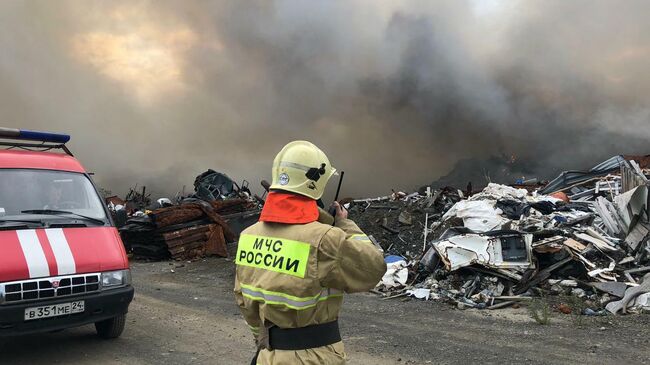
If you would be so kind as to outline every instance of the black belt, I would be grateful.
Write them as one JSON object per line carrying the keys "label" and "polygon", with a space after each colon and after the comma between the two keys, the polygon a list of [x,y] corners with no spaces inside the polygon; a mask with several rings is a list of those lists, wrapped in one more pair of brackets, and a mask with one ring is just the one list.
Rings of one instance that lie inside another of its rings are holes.
{"label": "black belt", "polygon": [[341,341],[341,338],[337,319],[332,322],[305,327],[297,328],[284,329],[277,327],[271,327],[269,330],[269,343],[272,350],[302,350],[320,347],[330,345]]}

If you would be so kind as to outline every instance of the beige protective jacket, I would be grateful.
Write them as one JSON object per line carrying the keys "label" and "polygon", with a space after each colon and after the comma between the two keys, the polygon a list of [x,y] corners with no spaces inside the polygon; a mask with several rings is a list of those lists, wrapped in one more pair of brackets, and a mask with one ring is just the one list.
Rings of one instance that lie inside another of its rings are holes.
{"label": "beige protective jacket", "polygon": [[258,222],[241,233],[236,260],[237,266],[235,288],[235,297],[246,321],[256,337],[256,342],[261,349],[257,364],[345,364],[346,356],[342,342],[318,348],[296,351],[268,350],[268,328],[274,325],[283,328],[296,328],[325,323],[338,319],[344,293],[363,292],[371,289],[379,282],[386,270],[383,255],[353,221],[346,219],[337,219],[335,226],[315,222],[304,224],[287,224]]}

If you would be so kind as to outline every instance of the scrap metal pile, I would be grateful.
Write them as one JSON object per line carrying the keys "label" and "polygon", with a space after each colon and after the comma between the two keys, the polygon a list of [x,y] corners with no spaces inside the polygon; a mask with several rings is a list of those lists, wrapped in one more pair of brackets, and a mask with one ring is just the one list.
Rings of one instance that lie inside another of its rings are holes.
{"label": "scrap metal pile", "polygon": [[132,253],[137,257],[158,260],[166,259],[189,260],[212,255],[228,257],[227,243],[234,241],[241,230],[251,222],[256,220],[260,210],[260,202],[257,197],[252,197],[246,187],[242,188],[238,186],[224,174],[210,170],[198,176],[195,183],[195,195],[182,199],[175,205],[167,199],[161,199],[163,207],[134,214],[119,231],[128,252]]}
{"label": "scrap metal pile", "polygon": [[647,157],[617,156],[586,172],[566,172],[542,189],[535,192],[492,183],[477,194],[449,188],[410,194],[396,193],[385,197],[355,200],[350,203],[350,215],[369,236],[385,250],[388,271],[376,289],[385,297],[412,296],[423,299],[447,300],[462,308],[496,309],[541,296],[579,297],[584,305],[583,314],[623,313],[627,311],[650,310],[650,230],[648,204],[650,161]]}

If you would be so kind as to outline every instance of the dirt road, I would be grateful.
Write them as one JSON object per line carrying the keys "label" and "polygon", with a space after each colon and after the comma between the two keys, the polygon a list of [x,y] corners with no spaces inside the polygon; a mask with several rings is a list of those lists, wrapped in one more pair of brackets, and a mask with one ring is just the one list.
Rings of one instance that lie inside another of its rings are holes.
{"label": "dirt road", "polygon": [[[466,364],[470,363],[587,364],[641,364],[650,362],[650,338],[647,334],[650,315],[619,317],[586,318],[581,328],[557,314],[549,326],[539,326],[530,319],[524,310],[490,311],[459,311],[444,304],[418,301],[382,300],[370,294],[347,296],[341,321],[343,334],[351,364]],[[109,341],[98,340],[91,326],[50,334],[36,335],[0,340],[0,364],[134,364],[249,364],[253,349],[252,339],[234,303],[231,290],[234,274],[233,262],[224,259],[209,259],[193,263],[132,263],[136,298],[131,307],[125,332],[120,339]]]}

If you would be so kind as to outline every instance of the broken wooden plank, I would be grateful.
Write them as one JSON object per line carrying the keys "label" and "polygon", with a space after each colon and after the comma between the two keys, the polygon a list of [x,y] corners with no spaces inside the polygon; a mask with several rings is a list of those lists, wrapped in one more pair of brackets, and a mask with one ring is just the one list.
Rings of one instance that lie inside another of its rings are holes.
{"label": "broken wooden plank", "polygon": [[571,249],[572,249],[578,252],[583,252],[587,247],[587,246],[573,239],[569,238],[564,241],[563,244]]}

